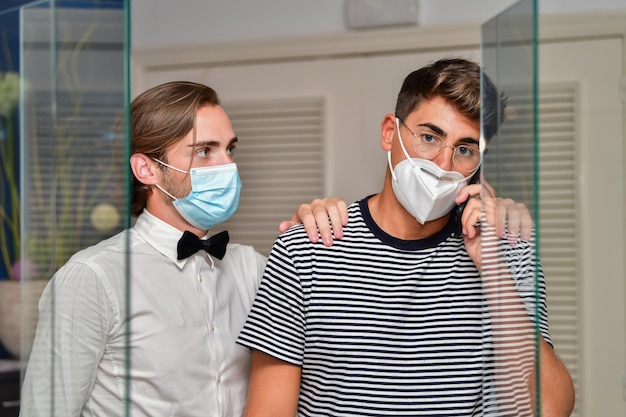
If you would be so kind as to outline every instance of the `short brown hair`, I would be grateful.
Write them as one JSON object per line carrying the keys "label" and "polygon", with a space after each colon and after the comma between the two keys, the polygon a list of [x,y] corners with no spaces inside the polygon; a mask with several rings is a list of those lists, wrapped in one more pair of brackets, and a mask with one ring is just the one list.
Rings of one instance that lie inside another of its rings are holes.
{"label": "short brown hair", "polygon": [[[212,88],[198,83],[183,81],[175,81],[159,85],[146,91],[133,100],[131,104],[131,154],[141,153],[153,158],[166,162],[166,151],[173,145],[184,138],[194,127],[197,110],[205,106],[211,106],[220,104],[217,94]],[[131,211],[133,215],[139,215],[145,207],[151,188],[138,181],[133,175]]]}
{"label": "short brown hair", "polygon": [[445,58],[432,63],[409,74],[405,79],[397,98],[396,104],[395,115],[402,120],[406,119],[410,113],[414,111],[421,102],[436,97],[441,97],[454,106],[456,110],[472,121],[480,123],[480,111],[482,106],[484,111],[483,134],[488,140],[496,133],[504,115],[505,98],[499,97],[496,87],[486,75],[481,73],[479,65],[474,62],[459,58]]}

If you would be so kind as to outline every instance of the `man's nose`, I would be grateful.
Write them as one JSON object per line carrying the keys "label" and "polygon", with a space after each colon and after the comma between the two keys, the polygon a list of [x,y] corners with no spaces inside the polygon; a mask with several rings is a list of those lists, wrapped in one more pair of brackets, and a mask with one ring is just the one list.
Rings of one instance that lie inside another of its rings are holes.
{"label": "man's nose", "polygon": [[432,162],[436,163],[439,167],[446,171],[453,171],[453,161],[454,147],[450,145],[444,145],[444,146],[440,153],[436,157],[432,159]]}

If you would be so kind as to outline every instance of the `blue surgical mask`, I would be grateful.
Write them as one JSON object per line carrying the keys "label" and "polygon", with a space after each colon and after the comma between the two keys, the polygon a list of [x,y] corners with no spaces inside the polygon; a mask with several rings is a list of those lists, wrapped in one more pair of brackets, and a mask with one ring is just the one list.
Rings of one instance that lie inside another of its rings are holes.
{"label": "blue surgical mask", "polygon": [[227,220],[231,217],[238,207],[241,184],[236,163],[205,167],[193,168],[189,171],[181,170],[156,159],[154,160],[167,167],[190,175],[192,190],[187,197],[178,199],[157,184],[158,188],[174,200],[173,204],[176,209],[186,221],[198,229],[207,230],[218,224]]}

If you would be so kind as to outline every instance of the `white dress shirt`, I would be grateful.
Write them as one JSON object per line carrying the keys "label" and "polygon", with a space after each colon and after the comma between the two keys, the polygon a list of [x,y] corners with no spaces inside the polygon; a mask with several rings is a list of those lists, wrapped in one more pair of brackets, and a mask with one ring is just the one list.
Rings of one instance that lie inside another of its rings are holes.
{"label": "white dress shirt", "polygon": [[145,211],[133,227],[74,255],[53,277],[40,299],[40,319],[23,386],[21,417],[120,416],[241,416],[244,410],[249,370],[249,350],[234,343],[245,320],[261,278],[266,259],[249,246],[229,244],[224,260],[212,259],[203,250],[184,260],[177,260],[176,245],[183,233]]}

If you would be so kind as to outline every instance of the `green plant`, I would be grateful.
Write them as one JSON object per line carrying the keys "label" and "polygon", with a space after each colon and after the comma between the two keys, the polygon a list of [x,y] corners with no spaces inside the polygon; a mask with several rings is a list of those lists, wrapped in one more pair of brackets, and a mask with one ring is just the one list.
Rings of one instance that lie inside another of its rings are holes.
{"label": "green plant", "polygon": [[50,6],[58,12],[57,19],[50,19],[54,36],[49,40],[41,30],[32,30],[46,13],[45,8],[24,12],[21,23],[20,74],[9,72],[15,60],[11,51],[9,31],[18,14],[4,14],[0,23],[0,49],[3,53],[0,62],[0,278],[19,279],[48,279],[75,252],[121,230],[126,200],[125,163],[125,138],[118,125],[124,118],[123,60],[116,66],[117,57],[110,49],[103,50],[90,44],[101,45],[103,39],[115,46],[115,36],[119,36],[120,58],[124,50],[124,36],[117,31],[116,19],[123,16],[123,12],[95,7],[90,11]]}
{"label": "green plant", "polygon": [[15,120],[16,110],[20,92],[20,82],[19,75],[14,72],[0,73],[0,181],[5,191],[0,197],[0,217],[2,221],[0,229],[0,251],[2,266],[8,275],[9,279],[17,279],[14,266],[20,252],[20,219],[19,214],[20,210],[19,189],[17,166],[17,154],[18,140],[16,135]]}
{"label": "green plant", "polygon": [[58,108],[64,108],[67,112],[50,122],[53,127],[51,133],[42,133],[39,125],[47,126],[47,122],[32,117],[30,113],[36,113],[35,109],[27,109],[27,117],[30,122],[24,140],[28,141],[30,149],[23,159],[28,177],[28,190],[22,197],[22,203],[26,205],[23,211],[26,218],[22,239],[23,254],[30,260],[29,265],[36,265],[36,272],[43,277],[50,277],[73,253],[106,237],[117,230],[121,223],[120,210],[124,207],[119,192],[122,188],[122,159],[116,157],[114,143],[98,137],[111,126],[103,122],[104,127],[91,128],[94,118],[87,115],[83,100],[88,93],[79,91],[75,94],[57,98],[56,104]]}
{"label": "green plant", "polygon": [[[123,161],[115,151],[122,141],[102,139],[101,135],[114,127],[111,117],[99,118],[88,112],[83,102],[88,93],[79,90],[72,94],[59,95],[55,102],[57,107],[66,109],[62,115],[51,118],[45,102],[34,103],[34,92],[29,93],[20,109],[26,123],[19,139],[15,128],[17,104],[20,97],[20,77],[14,73],[0,74],[0,183],[6,192],[0,193],[0,216],[2,223],[0,230],[0,270],[5,269],[8,279],[19,279],[23,276],[33,279],[49,278],[75,252],[102,239],[119,230],[121,223],[120,211],[124,206],[123,183]],[[22,162],[25,176],[23,187],[24,195],[20,195],[20,180],[17,168],[18,159]],[[25,154],[18,158],[20,141],[28,145]],[[24,216],[24,229],[21,229],[20,214]]]}

